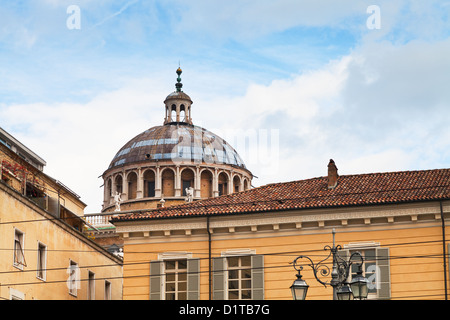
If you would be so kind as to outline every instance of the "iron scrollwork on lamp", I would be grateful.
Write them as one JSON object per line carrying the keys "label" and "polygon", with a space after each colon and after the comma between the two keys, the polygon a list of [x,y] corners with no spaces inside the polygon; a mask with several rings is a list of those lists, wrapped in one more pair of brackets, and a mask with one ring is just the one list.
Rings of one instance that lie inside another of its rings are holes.
{"label": "iron scrollwork on lamp", "polygon": [[[335,245],[335,231],[333,228],[333,246],[325,245],[324,250],[329,252],[328,256],[315,264],[310,257],[303,255],[298,256],[292,263],[295,270],[297,270],[297,278],[292,285],[291,289],[294,300],[305,300],[308,288],[306,281],[302,279],[301,272],[305,266],[311,267],[316,280],[325,287],[329,286],[333,287],[333,298],[341,300],[363,299],[367,298],[368,290],[367,286],[368,280],[362,274],[362,268],[364,260],[363,256],[358,252],[352,253],[348,261],[344,259],[339,255],[338,251],[343,249],[340,245]],[[358,269],[356,276],[349,284],[347,280],[350,274],[352,265],[356,265]],[[325,263],[332,257],[332,266],[330,271],[329,263]]]}

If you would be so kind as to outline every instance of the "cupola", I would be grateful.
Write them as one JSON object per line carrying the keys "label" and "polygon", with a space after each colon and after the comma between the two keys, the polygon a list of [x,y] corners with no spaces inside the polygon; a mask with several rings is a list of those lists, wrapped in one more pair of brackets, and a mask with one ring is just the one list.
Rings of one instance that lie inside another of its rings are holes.
{"label": "cupola", "polygon": [[184,124],[192,124],[191,111],[191,106],[193,102],[189,96],[181,90],[183,85],[181,82],[181,76],[182,71],[180,67],[176,70],[177,76],[177,83],[175,84],[176,90],[167,96],[164,102],[165,106],[165,116],[164,125],[169,124],[179,123]]}

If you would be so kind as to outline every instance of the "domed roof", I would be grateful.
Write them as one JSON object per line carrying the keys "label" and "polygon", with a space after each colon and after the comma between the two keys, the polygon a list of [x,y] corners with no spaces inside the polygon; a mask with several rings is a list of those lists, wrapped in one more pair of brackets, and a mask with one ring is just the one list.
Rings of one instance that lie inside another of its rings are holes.
{"label": "domed roof", "polygon": [[192,101],[190,97],[185,93],[181,91],[175,91],[171,93],[166,97],[164,103],[166,103],[166,101],[174,99],[182,99],[190,101],[192,104]]}
{"label": "domed roof", "polygon": [[170,161],[184,163],[192,163],[199,164],[203,163],[212,164],[224,164],[233,165],[245,168],[243,161],[235,150],[223,139],[211,132],[198,126],[179,123],[173,123],[160,126],[156,126],[149,129],[138,135],[123,146],[114,157],[108,169],[133,163],[148,161]]}

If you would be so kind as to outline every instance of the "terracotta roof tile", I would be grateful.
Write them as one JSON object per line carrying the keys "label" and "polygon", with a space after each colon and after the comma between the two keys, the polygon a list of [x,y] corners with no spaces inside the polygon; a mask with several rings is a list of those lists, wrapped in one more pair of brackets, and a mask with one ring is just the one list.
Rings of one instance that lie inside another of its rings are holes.
{"label": "terracotta roof tile", "polygon": [[410,171],[349,175],[339,176],[336,188],[328,190],[327,177],[321,177],[304,180],[271,184],[245,191],[214,198],[210,198],[176,206],[157,209],[144,212],[120,215],[112,220],[112,222],[147,219],[153,219],[215,215],[255,213],[261,212],[316,208],[369,205],[450,199],[450,169],[438,169],[434,170]]}

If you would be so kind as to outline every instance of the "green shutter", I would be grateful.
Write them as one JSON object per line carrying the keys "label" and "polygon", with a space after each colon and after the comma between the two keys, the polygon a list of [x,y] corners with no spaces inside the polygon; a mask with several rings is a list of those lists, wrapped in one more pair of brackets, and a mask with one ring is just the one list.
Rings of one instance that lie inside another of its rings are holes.
{"label": "green shutter", "polygon": [[212,278],[213,294],[212,296],[213,300],[224,300],[225,298],[225,266],[226,258],[220,257],[216,258],[212,258],[212,271],[213,273]]}
{"label": "green shutter", "polygon": [[161,291],[162,269],[162,263],[164,262],[158,261],[151,261],[150,264],[150,297],[149,295],[150,300],[161,300]]}
{"label": "green shutter", "polygon": [[200,260],[198,259],[188,259],[187,262],[187,269],[188,273],[187,278],[187,299],[190,300],[199,300],[199,296],[200,276]]}
{"label": "green shutter", "polygon": [[253,255],[251,259],[252,275],[252,300],[263,300],[264,298],[264,256],[262,255]]}
{"label": "green shutter", "polygon": [[377,275],[380,286],[378,290],[378,299],[391,299],[390,271],[389,256],[389,248],[376,248],[377,270],[379,274]]}

